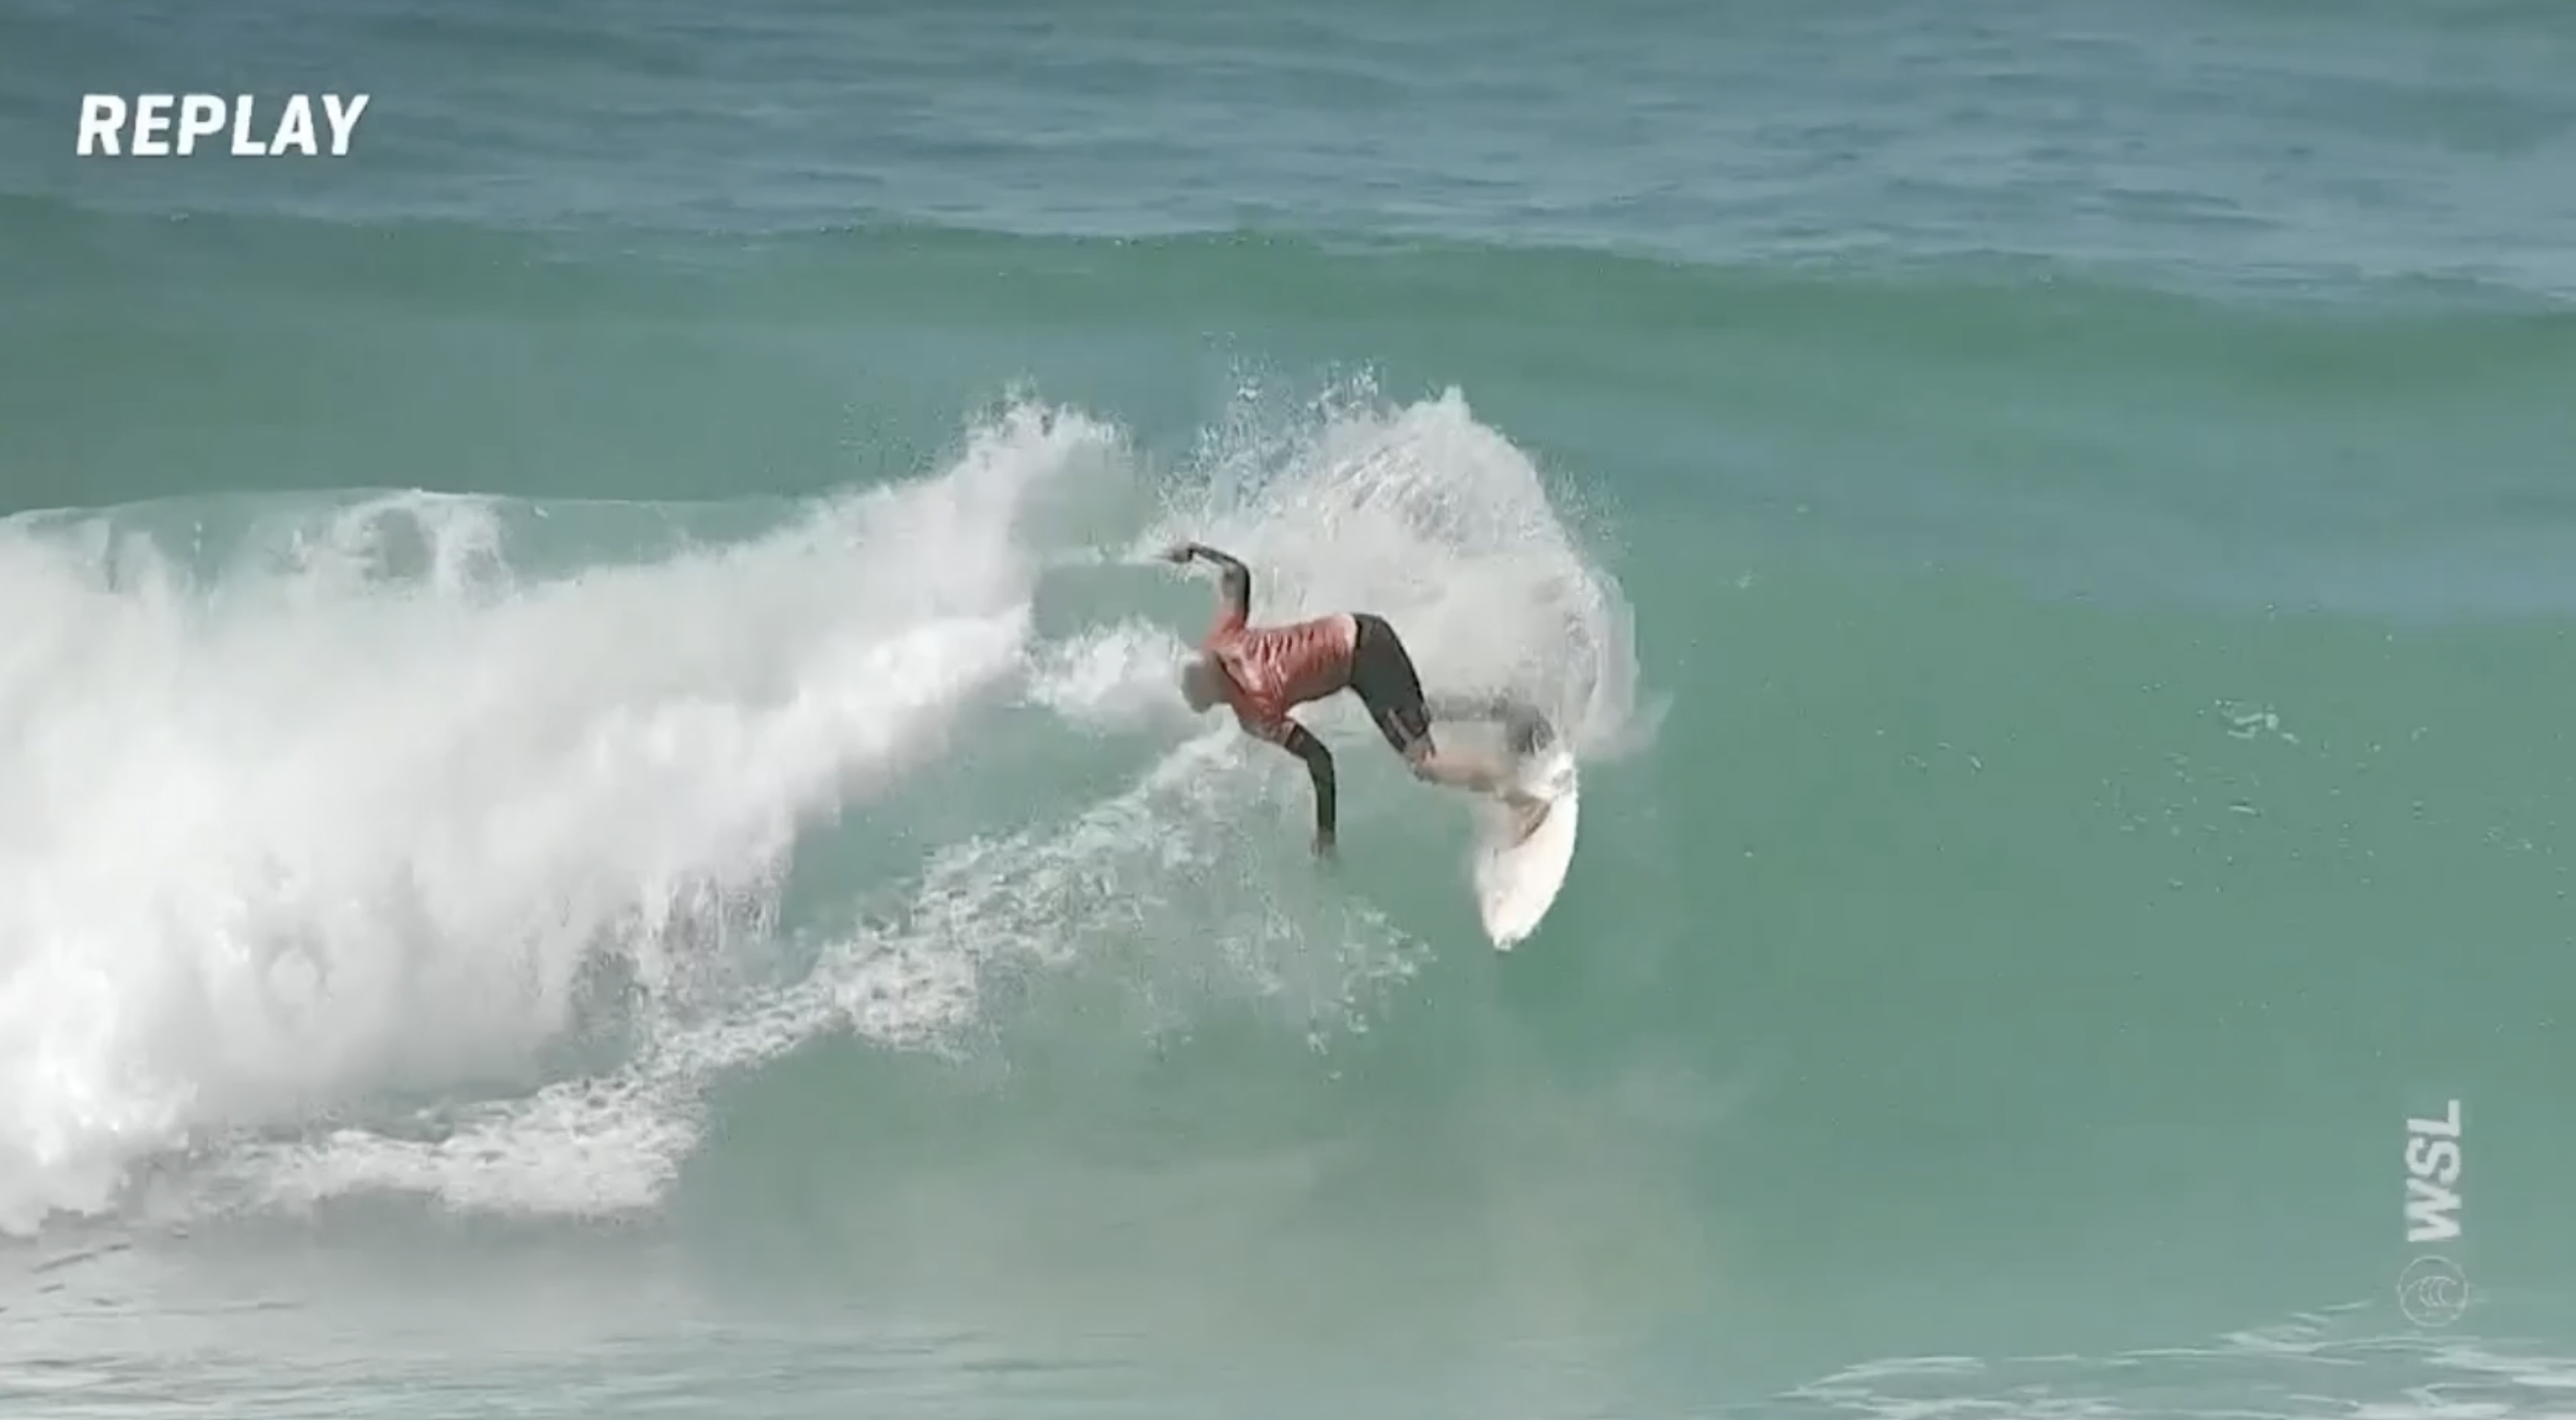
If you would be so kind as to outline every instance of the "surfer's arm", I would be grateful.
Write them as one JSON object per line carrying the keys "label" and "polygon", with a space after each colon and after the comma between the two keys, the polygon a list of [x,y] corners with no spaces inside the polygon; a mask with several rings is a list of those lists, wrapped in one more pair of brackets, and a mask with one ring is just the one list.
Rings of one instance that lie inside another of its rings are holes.
{"label": "surfer's arm", "polygon": [[1231,555],[1196,542],[1178,543],[1164,554],[1167,559],[1180,565],[1196,560],[1205,560],[1220,570],[1220,609],[1218,630],[1223,631],[1242,626],[1248,620],[1252,594],[1251,572],[1245,564]]}
{"label": "surfer's arm", "polygon": [[1336,785],[1334,761],[1328,747],[1301,724],[1290,718],[1276,738],[1279,744],[1304,762],[1308,770],[1314,791],[1316,828],[1315,849],[1319,855],[1330,855],[1334,848],[1336,829]]}

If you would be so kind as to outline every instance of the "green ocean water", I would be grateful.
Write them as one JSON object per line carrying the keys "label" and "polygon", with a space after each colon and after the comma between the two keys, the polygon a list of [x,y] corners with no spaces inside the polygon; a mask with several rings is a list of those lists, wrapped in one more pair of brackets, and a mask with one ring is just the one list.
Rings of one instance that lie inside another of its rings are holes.
{"label": "green ocean water", "polygon": [[[2576,27],[2543,6],[1823,8],[1037,10],[263,4],[217,11],[28,5],[0,17],[0,1403],[28,1415],[2045,1416],[2564,1414],[2576,1369],[2576,1228],[2568,1224],[2570,607]],[[1179,706],[1170,673],[1213,593],[1145,555],[1184,535],[1244,554],[1264,618],[1359,606],[1403,627],[1435,689],[1510,690],[1546,704],[1585,757],[1582,848],[1542,933],[1497,955],[1472,917],[1469,807],[1412,783],[1347,704],[1313,717],[1343,761],[1343,863],[1310,862],[1298,766]],[[70,158],[82,91],[370,91],[359,151],[334,163]],[[2408,1120],[2462,1113],[2456,1237],[2409,1240]],[[2469,1282],[2465,1313],[2400,1282],[2429,1255]]]}

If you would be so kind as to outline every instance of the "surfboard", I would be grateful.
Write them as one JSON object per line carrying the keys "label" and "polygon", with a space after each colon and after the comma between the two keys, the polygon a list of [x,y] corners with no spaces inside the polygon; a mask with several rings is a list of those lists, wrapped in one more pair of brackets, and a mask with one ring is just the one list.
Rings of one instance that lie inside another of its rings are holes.
{"label": "surfboard", "polygon": [[1515,817],[1509,807],[1490,801],[1479,805],[1474,856],[1474,879],[1482,923],[1495,949],[1506,952],[1531,935],[1549,911],[1567,876],[1576,840],[1579,814],[1579,778],[1573,756],[1561,746],[1550,744],[1525,761],[1521,782],[1552,802],[1546,818],[1526,840],[1514,843]]}

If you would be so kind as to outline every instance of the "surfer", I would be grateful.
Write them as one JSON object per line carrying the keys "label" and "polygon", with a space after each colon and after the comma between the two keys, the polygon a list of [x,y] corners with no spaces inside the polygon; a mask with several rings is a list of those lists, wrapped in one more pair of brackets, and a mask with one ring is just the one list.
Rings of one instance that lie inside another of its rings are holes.
{"label": "surfer", "polygon": [[[1513,808],[1518,839],[1526,839],[1546,818],[1550,801],[1519,789],[1508,767],[1437,746],[1432,735],[1433,716],[1409,653],[1392,625],[1372,613],[1338,613],[1295,623],[1257,628],[1249,625],[1252,574],[1241,560],[1202,544],[1187,541],[1165,551],[1165,559],[1179,565],[1206,560],[1221,570],[1220,609],[1214,627],[1180,674],[1181,694],[1195,713],[1228,704],[1245,732],[1295,754],[1308,768],[1316,803],[1315,852],[1329,858],[1335,846],[1336,792],[1333,755],[1289,710],[1348,690],[1358,696],[1390,745],[1417,778],[1436,785],[1492,796]],[[1441,701],[1443,719],[1492,718],[1504,722],[1515,754],[1527,754],[1552,736],[1537,712],[1502,701]]]}

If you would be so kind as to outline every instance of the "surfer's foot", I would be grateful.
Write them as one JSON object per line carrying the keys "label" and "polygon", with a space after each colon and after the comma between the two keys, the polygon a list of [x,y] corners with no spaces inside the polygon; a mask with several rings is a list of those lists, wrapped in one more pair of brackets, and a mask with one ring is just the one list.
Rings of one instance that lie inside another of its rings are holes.
{"label": "surfer's foot", "polygon": [[1515,758],[1525,760],[1533,758],[1555,743],[1556,736],[1545,717],[1534,710],[1516,706],[1507,711],[1505,720],[1506,742]]}

